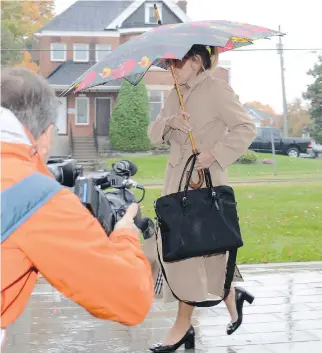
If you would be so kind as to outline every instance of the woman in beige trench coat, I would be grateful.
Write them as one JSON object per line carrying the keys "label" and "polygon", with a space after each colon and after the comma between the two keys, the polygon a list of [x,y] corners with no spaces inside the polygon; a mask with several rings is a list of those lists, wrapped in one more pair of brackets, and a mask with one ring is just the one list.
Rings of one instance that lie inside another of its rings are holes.
{"label": "woman in beige trench coat", "polygon": [[[241,156],[245,153],[256,135],[256,129],[254,123],[241,104],[233,91],[225,81],[214,77],[211,71],[218,57],[216,53],[212,58],[207,48],[201,45],[194,45],[182,61],[173,61],[176,73],[186,107],[188,123],[183,118],[177,94],[174,88],[170,93],[164,107],[156,120],[151,123],[148,130],[149,138],[153,144],[170,143],[171,147],[162,195],[166,195],[177,192],[180,179],[186,162],[192,152],[188,132],[192,131],[199,153],[196,169],[209,168],[214,185],[224,185],[228,184],[227,168]],[[222,297],[225,279],[227,258],[224,254],[203,258],[195,258],[169,264],[163,263],[171,289],[181,299],[191,301],[204,301],[209,299],[209,295]],[[155,352],[169,352],[174,351],[185,343],[187,348],[194,347],[194,330],[191,326],[192,306],[179,302],[178,314],[175,324],[163,342],[149,348]],[[248,292],[236,287],[236,291],[232,289],[225,302],[230,313],[232,322],[228,327],[227,334],[233,333],[241,323],[242,305],[244,301],[251,298]],[[151,259],[155,258],[156,250],[155,238],[146,241],[145,247],[147,256]],[[168,285],[164,282],[164,288],[163,293],[165,302],[170,302],[175,300]],[[193,181],[198,179],[197,171],[194,171]],[[161,242],[159,248],[161,252]]]}

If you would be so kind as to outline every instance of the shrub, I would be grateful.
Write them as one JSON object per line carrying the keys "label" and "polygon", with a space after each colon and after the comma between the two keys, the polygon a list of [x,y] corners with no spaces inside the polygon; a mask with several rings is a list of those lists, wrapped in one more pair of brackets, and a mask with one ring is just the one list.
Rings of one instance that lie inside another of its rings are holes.
{"label": "shrub", "polygon": [[117,103],[112,115],[110,126],[110,142],[114,149],[123,152],[132,152],[147,151],[151,148],[147,133],[147,129],[150,121],[149,104],[147,89],[143,81],[142,81],[136,86],[134,86],[127,81],[124,81],[120,90]]}
{"label": "shrub", "polygon": [[239,158],[238,162],[240,163],[247,164],[252,164],[257,162],[258,158],[255,152],[251,150],[248,150],[243,156]]}

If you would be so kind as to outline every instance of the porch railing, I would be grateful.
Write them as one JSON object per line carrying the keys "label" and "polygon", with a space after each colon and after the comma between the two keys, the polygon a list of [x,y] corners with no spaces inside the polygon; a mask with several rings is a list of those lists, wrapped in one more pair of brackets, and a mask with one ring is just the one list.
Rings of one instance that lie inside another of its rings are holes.
{"label": "porch railing", "polygon": [[93,136],[96,152],[98,155],[99,149],[98,139],[96,127],[93,124]]}
{"label": "porch railing", "polygon": [[73,157],[74,153],[74,146],[73,131],[71,126],[70,125],[69,136],[69,145],[70,153]]}

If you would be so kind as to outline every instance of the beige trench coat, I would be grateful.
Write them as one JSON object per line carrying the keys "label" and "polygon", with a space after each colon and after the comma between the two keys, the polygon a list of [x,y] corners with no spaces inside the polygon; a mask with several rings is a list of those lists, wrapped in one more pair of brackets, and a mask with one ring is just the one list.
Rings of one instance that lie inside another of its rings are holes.
{"label": "beige trench coat", "polygon": [[[192,81],[181,87],[186,110],[191,116],[190,120],[197,148],[200,152],[209,150],[216,160],[210,168],[212,179],[214,185],[224,185],[228,183],[227,168],[241,156],[245,153],[256,135],[256,128],[251,118],[247,113],[234,92],[225,81],[214,77],[210,71],[205,71]],[[181,299],[193,301],[203,301],[209,299],[209,295],[222,296],[225,279],[226,261],[226,255],[216,255],[208,258],[195,258],[169,264],[163,264],[171,287],[175,294]],[[165,195],[177,192],[180,179],[186,162],[192,152],[188,135],[178,130],[174,130],[165,126],[168,118],[181,111],[176,91],[173,89],[157,119],[150,124],[148,131],[149,138],[153,144],[160,144],[168,141],[171,146],[162,194]],[[156,238],[151,238],[144,243],[145,252],[151,263],[156,277],[158,266],[156,248]],[[164,280],[163,294],[166,303],[175,299]],[[195,171],[193,180],[197,180],[197,175]],[[161,242],[159,248],[161,252]]]}

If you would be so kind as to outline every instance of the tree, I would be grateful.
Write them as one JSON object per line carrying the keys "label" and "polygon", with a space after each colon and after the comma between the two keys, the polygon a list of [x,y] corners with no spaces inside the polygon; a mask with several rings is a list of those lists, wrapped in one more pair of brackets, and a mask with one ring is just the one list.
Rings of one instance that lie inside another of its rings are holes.
{"label": "tree", "polygon": [[43,0],[33,1],[7,0],[3,0],[1,3],[1,18],[3,26],[5,27],[14,35],[15,39],[30,37],[38,30],[51,20],[54,16],[54,9],[55,5],[53,0],[41,1]]}
{"label": "tree", "polygon": [[[13,34],[1,23],[1,50],[2,48],[1,55],[1,65],[4,66],[14,65],[19,62],[21,61],[22,55],[21,50],[20,52],[21,44],[17,41],[16,41]],[[6,49],[12,49],[10,50],[4,50]]]}
{"label": "tree", "polygon": [[312,84],[308,85],[307,90],[303,95],[303,98],[309,101],[310,105],[309,114],[310,112],[310,117],[313,122],[312,130],[311,134],[316,142],[322,144],[322,56],[319,56],[318,61],[311,70],[308,71],[308,75],[313,76],[314,80]]}
{"label": "tree", "polygon": [[300,137],[302,134],[303,130],[309,128],[309,126],[313,123],[310,119],[309,113],[308,109],[305,108],[301,99],[297,97],[293,102],[288,104],[288,121],[289,133],[291,136]]}
{"label": "tree", "polygon": [[134,86],[125,80],[119,92],[118,101],[112,115],[110,130],[110,140],[113,147],[118,151],[131,152],[146,151],[151,148],[147,133],[147,129],[150,121],[149,106],[149,101],[146,86],[142,80],[137,86]]}
{"label": "tree", "polygon": [[1,54],[5,56],[1,61],[1,65],[11,66],[16,65],[21,59],[19,66],[33,67],[34,69],[36,64],[32,62],[31,56],[24,53],[24,49],[31,49],[33,38],[33,34],[42,27],[54,17],[54,0],[38,1],[3,0],[1,2],[1,32],[2,48],[5,49],[15,49],[13,50],[3,50]]}
{"label": "tree", "polygon": [[54,1],[50,0],[43,1],[23,1],[23,25],[24,35],[31,36],[41,28],[47,23],[54,17],[54,8],[55,6]]}
{"label": "tree", "polygon": [[38,66],[32,59],[30,52],[26,51],[24,51],[23,56],[23,60],[16,66],[24,67],[34,72],[38,72],[39,67]]}
{"label": "tree", "polygon": [[269,114],[276,115],[277,115],[273,108],[269,105],[261,104],[263,103],[256,101],[252,101],[254,102],[247,102],[247,105],[263,111]]}

